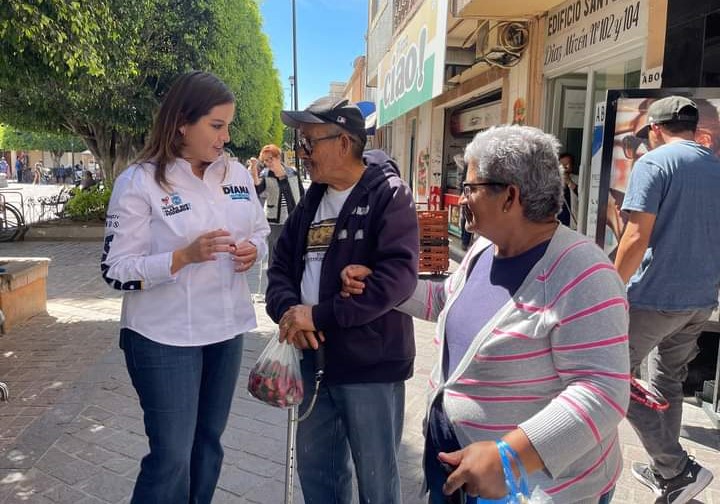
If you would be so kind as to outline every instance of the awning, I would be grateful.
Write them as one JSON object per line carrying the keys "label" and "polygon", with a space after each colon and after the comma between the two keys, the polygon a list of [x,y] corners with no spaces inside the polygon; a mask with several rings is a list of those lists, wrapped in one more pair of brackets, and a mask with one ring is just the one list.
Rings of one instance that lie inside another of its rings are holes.
{"label": "awning", "polygon": [[528,18],[550,10],[562,3],[562,0],[461,0],[457,2],[455,14],[457,17],[498,18],[510,19],[517,18]]}
{"label": "awning", "polygon": [[375,135],[376,117],[376,106],[374,102],[365,101],[361,101],[356,104],[361,111],[365,120],[366,135]]}

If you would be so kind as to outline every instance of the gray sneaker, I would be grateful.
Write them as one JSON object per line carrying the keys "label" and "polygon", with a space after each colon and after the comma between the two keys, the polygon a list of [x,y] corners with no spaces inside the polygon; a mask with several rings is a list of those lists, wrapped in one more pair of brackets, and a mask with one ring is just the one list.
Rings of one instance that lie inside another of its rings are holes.
{"label": "gray sneaker", "polygon": [[708,470],[701,466],[694,460],[690,458],[681,474],[671,479],[665,481],[663,492],[656,500],[656,504],[684,504],[690,501],[706,487],[710,484],[713,479],[713,474]]}
{"label": "gray sneaker", "polygon": [[647,464],[637,462],[633,462],[631,468],[631,473],[638,481],[649,488],[659,497],[663,495],[664,488],[666,484],[665,480]]}

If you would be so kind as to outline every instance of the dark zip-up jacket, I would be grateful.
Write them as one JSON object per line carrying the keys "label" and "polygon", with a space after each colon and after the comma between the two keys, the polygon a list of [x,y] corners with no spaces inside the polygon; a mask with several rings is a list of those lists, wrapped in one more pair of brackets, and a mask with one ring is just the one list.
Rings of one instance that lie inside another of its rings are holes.
{"label": "dark zip-up jacket", "polygon": [[[332,240],[326,252],[321,269],[319,303],[312,308],[313,321],[317,330],[325,333],[325,380],[329,383],[361,383],[402,381],[412,376],[415,349],[412,317],[392,309],[413,294],[417,281],[419,244],[417,216],[410,188],[399,176],[397,166],[384,152],[375,150],[366,152],[363,157],[367,168],[348,197],[338,217]],[[276,246],[268,276],[266,299],[267,314],[277,323],[288,308],[301,303],[301,288],[308,231],[327,188],[325,184],[313,183],[288,219]],[[363,264],[374,271],[365,281],[366,286],[363,295],[342,298],[339,294],[341,288],[340,271],[349,264]]]}

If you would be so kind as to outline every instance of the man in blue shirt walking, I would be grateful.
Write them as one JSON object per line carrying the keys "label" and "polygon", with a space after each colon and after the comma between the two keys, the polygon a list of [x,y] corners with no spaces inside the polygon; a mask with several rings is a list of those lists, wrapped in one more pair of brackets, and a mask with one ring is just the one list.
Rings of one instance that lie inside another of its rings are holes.
{"label": "man in blue shirt walking", "polygon": [[679,442],[683,400],[682,383],[687,375],[687,365],[698,353],[697,338],[717,303],[720,280],[720,182],[720,160],[708,149],[695,142],[694,137],[699,115],[697,105],[685,97],[671,96],[654,102],[648,109],[647,124],[636,135],[647,140],[652,150],[639,159],[633,167],[622,209],[629,213],[629,219],[619,244],[615,265],[622,279],[626,282],[630,311],[629,333],[631,368],[637,368],[648,354],[650,389],[665,398],[670,404],[668,411],[660,412],[631,401],[627,416],[651,458],[651,464],[634,463],[632,467],[633,476],[656,493],[658,503],[687,503],[713,480],[712,473],[690,458]]}

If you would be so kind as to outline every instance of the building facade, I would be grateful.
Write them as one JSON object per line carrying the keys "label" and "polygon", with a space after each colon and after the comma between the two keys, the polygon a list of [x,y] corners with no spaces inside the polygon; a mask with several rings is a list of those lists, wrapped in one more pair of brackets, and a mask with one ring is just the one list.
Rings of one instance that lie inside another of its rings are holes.
{"label": "building facade", "polygon": [[[525,124],[540,127],[558,136],[565,151],[575,154],[580,185],[578,229],[585,230],[589,216],[592,146],[596,104],[604,103],[606,89],[659,86],[665,52],[665,35],[668,16],[668,0],[466,0],[432,1],[370,0],[367,51],[367,84],[376,89],[378,143],[399,161],[404,178],[412,185],[419,207],[449,209],[449,232],[459,234],[459,210],[457,206],[463,174],[454,160],[475,133],[497,124]],[[697,23],[702,15],[707,26],[713,14],[706,10],[687,20]],[[706,61],[711,59],[715,47],[708,41]],[[707,64],[707,75],[713,75],[712,64]]]}

